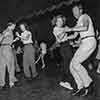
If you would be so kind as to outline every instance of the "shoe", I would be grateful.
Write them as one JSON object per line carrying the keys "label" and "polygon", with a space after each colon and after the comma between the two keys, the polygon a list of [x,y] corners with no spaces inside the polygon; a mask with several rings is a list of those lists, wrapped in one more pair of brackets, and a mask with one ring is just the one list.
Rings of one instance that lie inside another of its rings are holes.
{"label": "shoe", "polygon": [[85,89],[85,90],[88,92],[84,94],[81,96],[85,96],[89,95],[93,96],[94,94],[94,83],[92,81],[91,83],[88,88],[87,86]]}
{"label": "shoe", "polygon": [[9,84],[9,85],[11,89],[14,85],[14,83],[12,82],[10,83]]}
{"label": "shoe", "polygon": [[74,90],[73,89],[70,84],[71,83],[65,82],[61,82],[59,83],[60,85],[61,86],[70,90]]}
{"label": "shoe", "polygon": [[22,85],[19,81],[18,81],[14,83],[14,86],[19,87]]}
{"label": "shoe", "polygon": [[27,80],[32,80],[31,77],[28,77],[24,76],[24,79]]}
{"label": "shoe", "polygon": [[35,77],[32,77],[32,80],[38,80],[40,77],[38,73]]}
{"label": "shoe", "polygon": [[74,95],[79,96],[86,96],[88,92],[88,89],[84,88],[81,89]]}
{"label": "shoe", "polygon": [[97,74],[100,74],[100,68],[97,69]]}
{"label": "shoe", "polygon": [[80,88],[82,89],[74,89],[71,93],[71,95],[75,96],[76,94],[78,96],[82,94],[84,89],[85,88]]}
{"label": "shoe", "polygon": [[0,86],[0,90],[2,90],[6,89],[6,85],[2,86]]}

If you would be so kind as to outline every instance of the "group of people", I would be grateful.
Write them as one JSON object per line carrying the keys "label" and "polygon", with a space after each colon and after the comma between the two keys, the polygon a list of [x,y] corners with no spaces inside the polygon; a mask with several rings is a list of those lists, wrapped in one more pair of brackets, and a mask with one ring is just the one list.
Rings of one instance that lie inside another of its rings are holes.
{"label": "group of people", "polygon": [[[77,20],[77,24],[73,27],[69,27],[65,24],[66,20],[66,18],[64,16],[60,15],[56,16],[52,21],[52,22],[54,26],[53,33],[56,39],[56,44],[60,44],[61,48],[62,49],[60,49],[63,60],[64,71],[66,79],[65,81],[61,81],[60,84],[62,86],[71,90],[72,91],[71,94],[74,95],[80,95],[84,96],[92,92],[93,92],[93,80],[89,74],[86,67],[83,63],[87,61],[92,55],[95,51],[97,46],[97,42],[96,35],[93,22],[92,21],[91,17],[87,14],[83,12],[83,9],[81,4],[75,4],[74,6],[73,4],[72,11],[73,15]],[[77,44],[70,43],[71,40],[76,38],[79,34],[79,38],[78,41],[74,42]],[[76,45],[77,49],[74,51],[74,55],[72,51],[71,46],[71,44],[74,48]],[[70,80],[69,82],[68,78],[71,79],[73,78],[76,85],[76,87],[74,87],[72,83],[74,81]],[[74,32],[74,34],[69,33],[71,32]],[[90,63],[92,62],[88,62],[88,66]],[[99,69],[98,67],[98,71],[99,73]],[[93,57],[92,59],[94,59]],[[99,54],[98,55],[99,57]]]}
{"label": "group of people", "polygon": [[[23,55],[23,61],[22,58],[20,62],[23,62],[23,69],[25,76],[25,78],[33,78],[37,77],[38,74],[36,70],[35,61],[35,49],[33,45],[32,37],[32,33],[28,30],[28,27],[26,23],[21,23],[19,26],[21,30],[21,35],[17,32],[15,33],[17,37],[14,40],[14,34],[13,32],[16,26],[16,24],[12,22],[10,22],[9,24],[8,22],[7,28],[4,30],[2,34],[0,34],[0,87],[2,88],[4,87],[6,83],[5,81],[6,69],[7,69],[9,77],[9,86],[12,87],[16,84],[18,80],[16,79],[15,75],[15,71],[20,71],[20,69],[18,65],[16,64],[17,62],[16,56],[16,52],[13,47],[13,43],[19,40],[21,40],[24,45],[23,52],[24,52]],[[22,51],[20,47],[18,47],[17,50],[18,53]],[[30,68],[31,68],[32,74],[31,76]]]}
{"label": "group of people", "polygon": [[[93,85],[93,81],[88,72],[83,63],[90,57],[95,50],[97,46],[97,42],[95,34],[95,32],[92,20],[91,19],[86,13],[83,13],[83,9],[81,4],[76,4],[78,5],[74,5],[72,9],[73,15],[77,20],[77,24],[73,27],[71,27],[71,28],[66,25],[66,17],[62,15],[59,15],[53,18],[52,23],[54,27],[53,29],[53,33],[56,39],[56,40],[55,44],[59,46],[60,46],[60,53],[62,57],[63,61],[64,71],[63,69],[64,80],[60,82],[60,85],[71,90],[72,91],[71,94],[74,95],[83,95],[81,96],[87,95],[90,91],[92,89],[90,89]],[[38,76],[38,73],[36,69],[36,64],[41,58],[43,66],[41,67],[44,68],[45,66],[45,64],[44,57],[47,52],[47,46],[45,43],[41,43],[40,46],[39,50],[41,51],[40,54],[40,55],[36,62],[35,59],[35,55],[36,49],[34,45],[33,44],[32,38],[32,34],[27,24],[26,23],[22,23],[19,25],[20,31],[21,29],[21,34],[20,34],[17,32],[12,32],[15,30],[16,24],[17,23],[11,22],[9,23],[8,23],[7,27],[0,35],[0,87],[2,88],[4,87],[6,83],[5,81],[6,69],[8,70],[9,76],[9,84],[10,88],[13,87],[18,80],[17,79],[15,76],[15,70],[18,69],[20,70],[20,68],[16,67],[18,68],[15,67],[16,57],[16,52],[14,55],[14,50],[11,48],[13,47],[12,44],[17,41],[20,40],[21,40],[24,45],[23,52],[23,68],[24,74],[26,79],[32,78],[32,79]],[[71,42],[69,42],[77,37],[78,35],[79,37],[79,38],[74,44]],[[74,52],[73,54],[72,47],[72,45],[74,48],[74,46],[78,48],[74,50]],[[74,88],[73,83],[74,80],[75,85],[76,83],[76,88]],[[15,40],[14,38],[14,33],[16,36]],[[98,68],[98,73],[100,69],[100,68]],[[22,49],[18,49],[19,51]],[[30,73],[30,69],[31,67],[31,71]],[[73,32],[73,34],[70,33]],[[72,81],[71,79],[73,79],[73,81]],[[32,71],[32,76],[31,74]]]}

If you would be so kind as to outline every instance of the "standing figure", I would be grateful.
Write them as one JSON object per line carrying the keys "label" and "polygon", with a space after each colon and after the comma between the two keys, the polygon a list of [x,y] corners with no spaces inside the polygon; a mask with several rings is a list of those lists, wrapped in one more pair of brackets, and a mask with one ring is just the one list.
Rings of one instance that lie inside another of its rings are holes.
{"label": "standing figure", "polygon": [[[30,32],[28,27],[26,23],[21,23],[20,26],[21,31],[22,31],[21,35],[18,34],[20,33],[16,33],[17,36],[20,37],[22,42],[23,42],[24,46],[24,50],[22,51],[24,51],[23,58],[23,67],[24,73],[26,78],[30,79],[30,78],[35,78],[38,74],[36,70],[35,61],[35,49],[32,44],[33,44],[32,37],[32,33]],[[32,71],[32,77],[31,77],[31,73]],[[30,69],[31,67],[31,72],[30,73]]]}
{"label": "standing figure", "polygon": [[89,17],[86,13],[84,14],[83,15],[83,10],[82,5],[78,4],[74,5],[72,10],[74,17],[78,19],[77,24],[75,27],[71,28],[70,32],[71,31],[73,31],[76,33],[72,36],[69,36],[68,39],[76,38],[74,37],[78,35],[76,34],[79,33],[81,38],[81,42],[79,47],[76,51],[73,58],[72,59],[71,63],[70,64],[70,71],[75,80],[75,81],[77,85],[77,89],[72,92],[73,95],[83,95],[83,96],[88,94],[89,92],[90,94],[90,90],[92,90],[93,85],[93,81],[91,77],[89,75],[87,71],[83,65],[82,64],[83,62],[87,60],[94,51],[96,48],[96,44],[97,44],[96,42],[94,29],[92,21],[90,17],[90,15]]}
{"label": "standing figure", "polygon": [[[53,22],[55,26],[53,30],[53,33],[56,39],[56,44],[60,44],[60,53],[62,57],[63,61],[63,73],[62,71],[63,75],[63,81],[67,80],[68,81],[71,83],[72,82],[72,78],[70,74],[69,68],[70,62],[72,58],[73,55],[71,47],[69,43],[69,41],[67,41],[67,35],[69,34],[65,33],[69,31],[69,27],[67,26],[65,26],[66,18],[64,16],[60,15],[56,16],[58,17],[54,17]],[[67,88],[72,89],[71,85],[67,82],[66,83],[64,82],[60,82],[60,85]],[[65,78],[67,79],[64,79]]]}
{"label": "standing figure", "polygon": [[39,47],[40,51],[40,54],[38,58],[35,62],[36,65],[40,59],[42,63],[42,69],[45,68],[46,65],[45,64],[44,58],[47,53],[47,47],[46,43],[42,42],[41,44],[40,42],[40,49]]}
{"label": "standing figure", "polygon": [[7,26],[6,31],[5,29],[3,33],[0,37],[0,45],[1,43],[0,50],[0,86],[3,87],[5,86],[5,82],[6,68],[7,68],[9,75],[9,85],[10,87],[14,86],[14,82],[18,81],[17,80],[15,77],[15,70],[14,61],[14,57],[13,53],[12,48],[11,46],[14,41],[13,38],[13,30],[14,30],[16,25],[13,23],[8,23],[8,28]]}

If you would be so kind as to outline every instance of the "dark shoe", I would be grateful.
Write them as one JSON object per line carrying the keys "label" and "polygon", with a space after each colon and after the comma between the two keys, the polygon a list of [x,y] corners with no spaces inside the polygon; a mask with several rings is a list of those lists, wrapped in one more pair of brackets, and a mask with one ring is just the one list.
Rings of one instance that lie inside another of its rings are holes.
{"label": "dark shoe", "polygon": [[18,81],[14,83],[14,86],[19,87],[23,85]]}
{"label": "dark shoe", "polygon": [[76,95],[79,90],[77,89],[75,89],[71,91],[71,95],[74,95],[72,96]]}
{"label": "dark shoe", "polygon": [[7,86],[5,84],[4,86],[0,86],[0,90],[3,90],[7,88]]}
{"label": "dark shoe", "polygon": [[71,95],[75,96],[75,95],[79,96],[83,94],[85,90],[84,89],[84,88],[80,89],[77,89],[72,91],[71,94]]}
{"label": "dark shoe", "polygon": [[81,96],[85,96],[89,95],[93,96],[94,94],[94,83],[93,82],[89,85],[90,86],[84,89],[87,90],[87,93]]}
{"label": "dark shoe", "polygon": [[24,79],[27,80],[31,80],[31,77],[28,77],[24,76]]}
{"label": "dark shoe", "polygon": [[40,78],[39,74],[34,77],[32,77],[32,80],[38,80]]}
{"label": "dark shoe", "polygon": [[86,96],[88,92],[88,89],[84,88],[80,89],[80,91],[75,95],[80,96]]}

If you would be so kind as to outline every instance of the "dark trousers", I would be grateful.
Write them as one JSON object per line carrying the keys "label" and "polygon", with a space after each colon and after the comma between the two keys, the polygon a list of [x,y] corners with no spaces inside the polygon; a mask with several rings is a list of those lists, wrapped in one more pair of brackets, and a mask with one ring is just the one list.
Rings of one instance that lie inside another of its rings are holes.
{"label": "dark trousers", "polygon": [[69,73],[69,68],[70,62],[73,56],[73,54],[71,46],[70,47],[69,42],[65,42],[61,44],[60,53],[62,57],[63,63],[63,69],[64,73],[67,73],[65,74]]}
{"label": "dark trousers", "polygon": [[62,57],[62,62],[63,60],[62,65],[63,63],[63,68],[62,75],[63,73],[62,80],[62,81],[66,81],[70,83],[71,83],[71,84],[74,88],[75,86],[76,85],[74,80],[70,72],[70,69],[69,68],[71,60],[73,56],[73,53],[72,48],[69,44],[69,42],[65,42],[61,44],[60,53]]}

